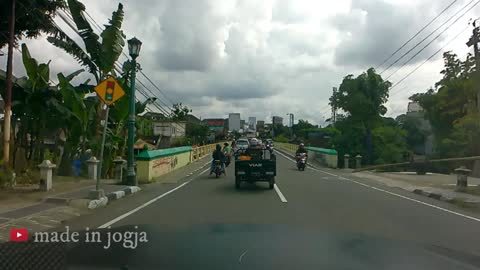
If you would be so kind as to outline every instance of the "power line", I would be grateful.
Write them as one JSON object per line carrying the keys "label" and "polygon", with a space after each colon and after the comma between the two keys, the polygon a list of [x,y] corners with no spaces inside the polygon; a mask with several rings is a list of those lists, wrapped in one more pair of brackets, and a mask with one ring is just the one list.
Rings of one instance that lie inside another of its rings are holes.
{"label": "power line", "polygon": [[[141,74],[152,84],[167,101],[173,104],[175,104],[166,94],[166,93],[157,86],[142,70],[140,70],[140,74]],[[92,16],[85,10],[84,12],[86,13],[86,14],[90,19],[99,30],[102,31],[102,29],[100,26]],[[126,53],[122,51],[122,53],[128,60],[129,58],[129,57]],[[164,104],[166,105],[165,102]],[[167,106],[168,108],[168,105]]]}
{"label": "power line", "polygon": [[[462,8],[459,10],[446,21],[439,26],[423,39],[412,47],[411,49],[406,52],[396,60],[392,63],[385,69],[381,72],[379,73],[380,75],[384,73],[384,72],[388,70],[416,48],[417,47],[431,36],[461,12],[468,6],[473,2],[476,0],[472,0]],[[467,12],[470,10],[479,3],[480,3],[480,1],[477,1]]]}
{"label": "power line", "polygon": [[[400,84],[406,79],[414,73],[421,67],[428,62],[436,55],[440,52],[447,46],[467,30],[469,29],[469,26],[468,26],[465,28],[454,37],[448,41],[445,45],[430,56],[430,57],[420,64],[414,69],[400,80],[391,87],[390,90],[394,89],[396,87]],[[401,92],[401,90],[400,90],[398,91],[397,91],[391,95],[389,96],[391,97]]]}
{"label": "power line", "polygon": [[[167,101],[170,101],[173,105],[174,103],[168,97],[142,70],[140,70],[140,73],[158,90],[160,94],[162,94]],[[91,17],[86,10],[84,11],[87,15],[93,22],[99,30],[99,31],[103,31],[102,29],[92,16]],[[136,81],[146,89],[151,93],[149,94],[155,95],[147,86],[137,78],[136,77]],[[153,103],[155,107],[168,116],[171,113],[169,113],[155,103]],[[157,102],[158,101],[164,104],[169,110],[173,111],[173,109],[169,107],[166,103],[157,98]],[[126,53],[122,51],[122,54],[128,59],[129,59],[127,54]],[[181,131],[186,132],[186,130],[181,127],[180,128]],[[147,95],[144,95],[145,91],[144,93],[143,91],[144,98]],[[143,90],[138,90],[141,91]]]}
{"label": "power line", "polygon": [[402,49],[411,41],[427,28],[429,26],[445,12],[457,2],[459,0],[454,0],[446,7],[436,16],[429,22],[424,26],[415,34],[408,40],[395,51],[379,65],[375,68],[376,70],[379,68],[389,60],[398,52]]}
{"label": "power line", "polygon": [[446,31],[463,17],[467,13],[477,5],[480,3],[480,1],[478,1],[478,2],[467,10],[460,16],[454,21],[446,28],[436,36],[428,43],[421,49],[415,54],[411,57],[405,62],[403,63],[401,67],[391,74],[385,79],[387,79],[394,75],[395,74],[404,67],[405,67],[407,63],[408,63],[412,60],[419,54],[435,41],[438,38]]}

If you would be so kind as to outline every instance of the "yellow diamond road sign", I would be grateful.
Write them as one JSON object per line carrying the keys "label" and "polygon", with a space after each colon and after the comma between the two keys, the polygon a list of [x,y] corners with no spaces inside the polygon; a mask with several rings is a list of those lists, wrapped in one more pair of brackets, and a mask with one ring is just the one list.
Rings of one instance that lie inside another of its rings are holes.
{"label": "yellow diamond road sign", "polygon": [[97,94],[102,101],[107,105],[108,105],[112,104],[126,94],[125,93],[125,92],[118,83],[113,77],[110,77],[103,81],[94,88]]}

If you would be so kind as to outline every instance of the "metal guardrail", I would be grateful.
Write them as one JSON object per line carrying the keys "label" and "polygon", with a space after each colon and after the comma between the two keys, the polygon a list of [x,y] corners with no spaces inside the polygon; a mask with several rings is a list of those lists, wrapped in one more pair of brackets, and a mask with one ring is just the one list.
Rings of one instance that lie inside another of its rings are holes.
{"label": "metal guardrail", "polygon": [[274,142],[275,147],[291,152],[295,153],[298,147],[298,145],[291,144],[287,143],[282,143]]}
{"label": "metal guardrail", "polygon": [[469,161],[480,160],[480,156],[470,156],[472,157],[454,158],[439,159],[427,160],[429,159],[423,160],[418,160],[411,162],[406,162],[387,164],[377,165],[365,167],[357,169],[356,169],[352,172],[357,172],[371,170],[386,168],[390,167],[403,166],[411,165],[419,167],[425,166],[425,165],[433,163],[448,162]]}
{"label": "metal guardrail", "polygon": [[216,143],[202,146],[194,146],[192,149],[192,161],[195,161],[205,156],[210,154],[214,151],[217,144],[223,145],[224,142],[218,142],[220,143]]}

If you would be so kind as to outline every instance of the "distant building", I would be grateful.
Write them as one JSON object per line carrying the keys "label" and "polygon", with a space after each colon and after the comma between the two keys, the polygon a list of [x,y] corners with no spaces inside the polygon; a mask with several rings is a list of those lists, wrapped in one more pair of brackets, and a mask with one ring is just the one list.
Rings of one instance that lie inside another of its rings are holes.
{"label": "distant building", "polygon": [[273,125],[282,125],[283,127],[283,118],[278,116],[273,116],[272,121]]}
{"label": "distant building", "polygon": [[153,125],[153,134],[156,136],[169,137],[173,139],[176,139],[185,137],[186,126],[186,122],[154,122]]}
{"label": "distant building", "polygon": [[256,131],[256,117],[249,117],[248,120],[248,129],[254,131]]}
{"label": "distant building", "polygon": [[214,132],[215,135],[225,135],[225,119],[220,118],[217,118],[213,119],[204,119],[202,122],[206,124],[212,132]]}
{"label": "distant building", "polygon": [[202,122],[202,120],[191,114],[190,114],[186,116],[186,121],[189,123],[197,123],[197,124],[201,122]]}
{"label": "distant building", "polygon": [[157,121],[161,121],[166,119],[166,118],[163,113],[151,112],[146,112],[140,116],[142,117],[140,118],[150,119],[148,120]]}
{"label": "distant building", "polygon": [[240,131],[242,126],[241,127],[240,113],[231,113],[229,114],[228,129],[230,131]]}
{"label": "distant building", "polygon": [[263,121],[259,120],[258,122],[257,120],[256,129],[257,131],[262,132],[265,128],[265,121]]}

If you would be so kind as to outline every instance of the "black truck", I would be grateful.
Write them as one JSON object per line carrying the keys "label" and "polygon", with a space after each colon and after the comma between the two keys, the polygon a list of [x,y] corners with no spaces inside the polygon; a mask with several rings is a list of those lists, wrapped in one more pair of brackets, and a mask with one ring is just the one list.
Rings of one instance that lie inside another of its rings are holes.
{"label": "black truck", "polygon": [[251,183],[258,182],[269,182],[269,188],[273,189],[275,184],[276,168],[276,156],[263,149],[248,148],[237,153],[238,157],[235,161],[235,186],[238,190],[240,187],[242,182],[247,182]]}

